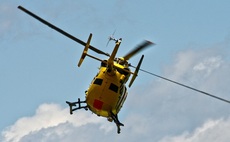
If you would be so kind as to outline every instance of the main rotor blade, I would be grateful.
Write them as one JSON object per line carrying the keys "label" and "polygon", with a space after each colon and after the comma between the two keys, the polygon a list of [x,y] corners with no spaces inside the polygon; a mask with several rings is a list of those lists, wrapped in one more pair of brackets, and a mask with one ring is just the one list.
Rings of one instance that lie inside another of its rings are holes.
{"label": "main rotor blade", "polygon": [[[142,71],[153,76],[157,77],[162,79],[173,83],[184,87],[192,90],[203,94],[219,100],[223,101],[227,103],[230,103],[230,101],[217,96],[211,94],[197,89],[186,85],[172,80],[161,76],[155,74],[145,70],[141,69],[139,70]],[[131,67],[137,68],[135,67],[131,65]]]}
{"label": "main rotor blade", "polygon": [[151,45],[155,44],[150,41],[145,40],[142,44],[139,45],[128,53],[123,57],[125,59],[123,60],[128,60],[133,56],[139,52],[145,49]]}
{"label": "main rotor blade", "polygon": [[[60,33],[69,38],[82,45],[85,46],[86,44],[85,42],[81,40],[66,32],[50,23],[36,15],[28,10],[21,6],[18,6],[18,8],[34,18],[46,25]],[[90,45],[89,48],[99,54],[104,54],[102,55],[110,56],[109,54],[102,51]]]}

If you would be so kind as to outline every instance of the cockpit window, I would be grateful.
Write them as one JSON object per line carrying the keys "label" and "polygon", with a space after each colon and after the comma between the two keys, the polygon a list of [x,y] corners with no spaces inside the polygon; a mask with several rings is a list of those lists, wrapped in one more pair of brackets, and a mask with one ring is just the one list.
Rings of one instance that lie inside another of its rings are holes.
{"label": "cockpit window", "polygon": [[112,83],[111,82],[109,89],[115,92],[116,94],[118,91],[118,86]]}
{"label": "cockpit window", "polygon": [[103,81],[103,79],[96,78],[94,82],[92,83],[94,84],[101,85]]}

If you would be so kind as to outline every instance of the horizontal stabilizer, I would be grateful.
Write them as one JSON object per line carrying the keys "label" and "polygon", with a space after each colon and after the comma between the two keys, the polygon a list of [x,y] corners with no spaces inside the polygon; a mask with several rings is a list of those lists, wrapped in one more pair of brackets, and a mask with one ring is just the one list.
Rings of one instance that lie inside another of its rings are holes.
{"label": "horizontal stabilizer", "polygon": [[83,52],[78,64],[78,67],[80,67],[84,59],[87,54],[88,49],[90,45],[90,42],[92,37],[92,33],[90,33],[88,40],[86,44]]}

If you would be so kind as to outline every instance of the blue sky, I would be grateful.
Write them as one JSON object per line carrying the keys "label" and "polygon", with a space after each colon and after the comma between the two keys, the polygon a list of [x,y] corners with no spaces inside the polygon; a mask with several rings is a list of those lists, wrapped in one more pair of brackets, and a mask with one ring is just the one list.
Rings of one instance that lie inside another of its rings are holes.
{"label": "blue sky", "polygon": [[[230,100],[229,92],[230,50],[230,29],[229,8],[230,2],[226,0],[216,1],[212,0],[194,1],[171,0],[159,1],[155,0],[137,1],[122,0],[108,1],[62,1],[58,0],[42,1],[36,0],[32,1],[26,0],[21,1],[9,0],[1,0],[0,9],[0,95],[1,99],[0,110],[1,119],[0,124],[1,135],[0,140],[5,141],[71,141],[75,140],[82,141],[91,141],[97,139],[104,141],[137,141],[141,140],[146,141],[171,142],[180,141],[228,141],[230,120],[229,111],[230,105],[140,72],[129,93],[127,100],[120,114],[120,119],[125,125],[121,131],[121,135],[116,135],[116,126],[103,118],[81,110],[72,116],[68,115],[68,107],[65,103],[66,100],[72,101],[78,98],[84,99],[84,93],[97,71],[100,63],[87,57],[81,67],[77,68],[77,63],[80,57],[83,47],[46,26],[19,10],[16,6],[21,5],[43,18],[82,40],[86,41],[89,34],[93,32],[92,45],[110,54],[114,45],[111,41],[108,47],[105,47],[109,37],[116,29],[115,38],[124,38],[117,56],[122,56],[145,39],[153,41],[156,45],[144,51],[145,57],[141,68],[175,80]],[[136,65],[141,55],[139,54],[130,60],[132,64]],[[101,58],[107,57],[97,56]]]}

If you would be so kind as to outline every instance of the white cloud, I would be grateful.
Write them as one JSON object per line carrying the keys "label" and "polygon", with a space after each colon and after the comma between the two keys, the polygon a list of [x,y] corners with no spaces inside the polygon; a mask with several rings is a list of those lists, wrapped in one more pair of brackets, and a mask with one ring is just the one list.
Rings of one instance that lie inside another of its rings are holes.
{"label": "white cloud", "polygon": [[15,16],[13,16],[13,12],[11,11],[13,11],[9,5],[4,4],[0,4],[0,18],[1,16],[0,23],[0,37],[2,37],[8,33],[11,28],[13,23],[13,18],[14,20]]}
{"label": "white cloud", "polygon": [[229,131],[230,123],[230,119],[228,118],[229,119],[224,120],[226,119],[209,120],[202,126],[198,128],[193,132],[189,133],[190,132],[185,132],[181,135],[172,137],[167,137],[163,138],[160,142],[229,142],[230,136],[229,134],[230,130]]}
{"label": "white cloud", "polygon": [[14,2],[10,2],[6,1],[8,2],[1,2],[0,7],[0,37],[1,37],[0,41],[2,41],[2,42],[9,39],[12,39],[19,33],[20,29],[21,23],[18,22],[19,16],[18,18],[17,8],[17,4]]}
{"label": "white cloud", "polygon": [[205,75],[204,73],[205,77],[206,77],[210,75],[212,71],[219,68],[223,62],[220,56],[216,56],[218,57],[210,57],[205,59],[199,63],[194,66],[193,69],[194,71],[205,72]]}
{"label": "white cloud", "polygon": [[[54,133],[58,135],[67,133],[69,131],[58,131],[59,126],[61,126],[64,124],[72,125],[72,127],[80,127],[87,124],[97,124],[101,123],[101,119],[99,119],[93,115],[79,111],[77,115],[78,116],[74,115],[73,116],[69,115],[69,111],[68,108],[61,108],[59,105],[55,104],[43,104],[39,106],[39,107],[36,111],[35,115],[30,117],[24,117],[19,119],[16,123],[5,130],[2,134],[4,138],[5,141],[19,141],[25,136],[44,131],[45,130],[53,128],[57,128]],[[46,133],[45,137],[50,136],[48,135],[50,134]],[[105,127],[104,130],[108,130]],[[110,128],[108,131],[111,130]]]}

